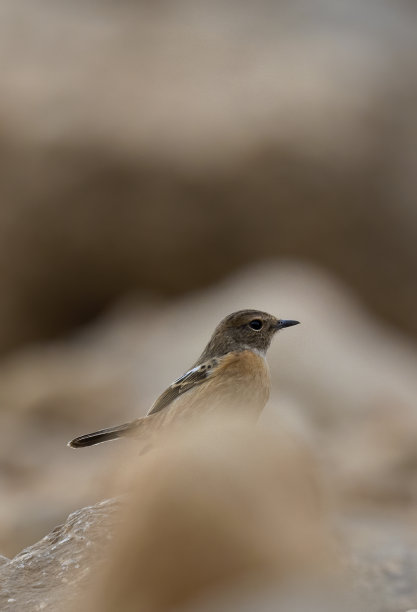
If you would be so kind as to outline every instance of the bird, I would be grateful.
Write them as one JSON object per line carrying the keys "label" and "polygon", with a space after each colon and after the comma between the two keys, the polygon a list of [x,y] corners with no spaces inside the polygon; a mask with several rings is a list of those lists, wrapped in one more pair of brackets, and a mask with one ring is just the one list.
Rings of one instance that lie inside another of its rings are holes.
{"label": "bird", "polygon": [[266,359],[266,353],[276,332],[285,328],[299,324],[299,321],[279,318],[265,312],[253,309],[243,309],[226,316],[217,326],[202,353],[192,367],[170,385],[155,401],[145,416],[120,425],[103,429],[74,438],[67,445],[73,448],[86,447],[128,436],[146,439],[163,429],[200,415],[222,413],[226,410],[246,416],[256,421],[269,398],[271,385],[269,368]]}

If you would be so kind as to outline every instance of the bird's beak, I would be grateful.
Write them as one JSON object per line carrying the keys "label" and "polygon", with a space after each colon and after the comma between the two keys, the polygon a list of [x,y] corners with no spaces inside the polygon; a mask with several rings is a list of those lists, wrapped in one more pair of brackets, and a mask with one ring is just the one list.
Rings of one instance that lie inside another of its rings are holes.
{"label": "bird's beak", "polygon": [[277,330],[292,326],[299,324],[299,321],[293,320],[288,320],[282,319],[278,321],[276,325]]}

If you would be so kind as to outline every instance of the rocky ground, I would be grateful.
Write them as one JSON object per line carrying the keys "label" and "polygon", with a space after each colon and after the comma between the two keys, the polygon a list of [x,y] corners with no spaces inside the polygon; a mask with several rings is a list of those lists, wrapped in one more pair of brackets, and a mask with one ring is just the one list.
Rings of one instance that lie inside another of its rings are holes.
{"label": "rocky ground", "polygon": [[1,578],[0,604],[2,610],[18,611],[25,610],[36,612],[40,610],[61,610],[67,601],[83,591],[91,572],[91,568],[98,565],[97,560],[108,554],[108,543],[111,538],[114,527],[112,523],[118,507],[117,502],[107,501],[72,513],[64,524],[57,527],[39,542],[27,548],[10,560],[4,560],[0,568]]}
{"label": "rocky ground", "polygon": [[[291,496],[283,502],[282,493],[286,475],[274,483],[281,502],[274,508],[269,489],[267,510],[273,522],[259,521],[259,509],[249,518],[240,496],[232,501],[232,513],[224,499],[217,498],[219,472],[208,470],[209,479],[201,481],[190,493],[189,471],[197,471],[187,458],[180,475],[171,473],[171,493],[166,482],[163,488],[139,487],[147,480],[140,477],[135,511],[129,510],[128,533],[126,535],[126,497],[103,501],[72,513],[63,524],[54,529],[37,543],[27,548],[10,560],[3,558],[0,568],[0,606],[5,612],[51,610],[72,611],[79,608],[91,610],[171,610],[170,598],[176,597],[175,611],[221,609],[226,611],[275,609],[284,603],[287,610],[342,610],[363,609],[376,612],[394,612],[411,610],[417,600],[417,539],[410,520],[395,513],[389,517],[373,513],[339,517],[337,529],[324,524],[333,514],[314,515],[311,511],[309,496],[302,492],[304,504],[294,512]],[[328,546],[334,537],[338,540],[337,556],[332,561],[339,567],[336,584],[329,585],[326,579]],[[283,578],[294,572],[300,586],[288,596]],[[317,571],[318,566],[326,581],[309,591],[309,574]],[[290,484],[294,487],[293,477],[305,478],[305,465],[297,465],[296,474],[286,461],[285,470],[290,471]],[[201,493],[194,493],[199,486],[204,488],[209,511],[198,504]],[[247,492],[252,496],[259,493],[251,482],[251,474],[245,473]],[[265,530],[269,541],[274,541],[278,532],[277,550],[264,542]],[[221,464],[222,475],[229,470],[227,457]],[[166,518],[162,526],[155,517],[162,513]],[[211,582],[221,588],[213,597]],[[256,455],[246,456],[246,462],[257,462]],[[211,585],[209,590],[201,584],[201,576]],[[221,523],[212,516],[215,504],[215,512],[221,516]],[[246,469],[244,455],[238,469]],[[272,564],[278,564],[271,577],[270,570]],[[198,513],[198,532],[193,523]],[[181,489],[181,480],[186,482],[187,490]],[[245,453],[253,449],[245,442]],[[256,568],[256,581],[250,576]],[[233,491],[236,483],[226,485]],[[258,496],[255,503],[262,506]]]}

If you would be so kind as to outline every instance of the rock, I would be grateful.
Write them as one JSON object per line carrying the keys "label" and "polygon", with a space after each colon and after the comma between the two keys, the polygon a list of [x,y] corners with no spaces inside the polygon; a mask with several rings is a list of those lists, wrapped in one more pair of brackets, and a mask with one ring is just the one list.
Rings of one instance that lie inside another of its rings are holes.
{"label": "rock", "polygon": [[122,509],[118,501],[109,500],[70,514],[65,524],[55,529],[38,543],[26,549],[0,569],[2,592],[1,610],[100,610],[143,610],[147,612],[170,610],[207,596],[214,590],[254,582],[260,584],[275,581],[280,589],[289,580],[301,581],[324,576],[329,565],[330,547],[325,514],[321,512],[320,491],[309,451],[294,439],[275,433],[271,434],[240,423],[236,417],[228,420],[209,420],[191,428],[186,426],[156,439],[153,451],[139,457],[132,452],[129,462],[118,465],[119,479],[125,479],[129,493]]}
{"label": "rock", "polygon": [[79,593],[90,576],[91,570],[100,566],[100,561],[107,551],[112,538],[116,514],[120,507],[120,502],[116,500],[107,500],[71,513],[65,523],[57,527],[37,543],[25,549],[11,560],[0,566],[1,589],[0,594],[0,607],[2,611],[19,611],[37,612],[41,610],[61,610],[64,602],[69,601]]}
{"label": "rock", "polygon": [[[91,605],[91,611],[144,610],[151,612],[179,609],[201,599],[219,588],[233,589],[252,582],[272,582],[280,589],[289,581],[325,580],[331,557],[331,548],[326,514],[321,511],[321,488],[310,451],[295,438],[282,432],[268,432],[239,422],[239,417],[231,419],[208,419],[191,427],[186,425],[159,438],[152,451],[128,463],[132,468],[128,487],[134,494],[120,533],[115,540],[114,553]],[[126,474],[127,466],[121,466],[122,474]]]}
{"label": "rock", "polygon": [[[159,440],[153,451],[138,458],[133,452],[127,465],[124,461],[118,468],[130,493],[122,499],[110,499],[72,513],[65,523],[0,567],[0,608],[6,612],[50,610],[56,612],[83,610],[94,612],[166,611],[174,609],[180,612],[219,610],[225,611],[286,609],[301,612],[339,610],[365,609],[375,612],[396,612],[410,608],[417,599],[417,540],[405,526],[375,515],[346,518],[328,507],[315,462],[304,442],[286,434],[243,428],[234,420],[188,429]],[[339,524],[338,546],[334,542],[334,524]]]}
{"label": "rock", "polygon": [[415,527],[415,519],[405,514],[401,523],[396,517],[363,514],[345,522],[345,537],[349,545],[351,569],[354,575],[355,587],[361,594],[362,600],[372,605],[377,612],[397,612],[401,610],[406,610],[417,603],[417,539]]}

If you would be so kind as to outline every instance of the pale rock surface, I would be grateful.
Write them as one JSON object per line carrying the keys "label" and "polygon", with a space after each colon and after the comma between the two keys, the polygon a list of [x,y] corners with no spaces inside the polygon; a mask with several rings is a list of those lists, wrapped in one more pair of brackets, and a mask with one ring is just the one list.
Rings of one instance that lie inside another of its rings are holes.
{"label": "pale rock surface", "polygon": [[36,612],[43,610],[61,610],[76,597],[93,571],[97,569],[108,551],[109,542],[112,538],[116,513],[120,506],[118,500],[106,500],[91,507],[87,507],[70,514],[65,523],[57,527],[37,543],[25,549],[11,560],[0,565],[0,609],[5,612],[19,612],[23,611]]}
{"label": "pale rock surface", "polygon": [[[40,541],[24,550],[11,560],[4,560],[0,568],[0,609],[5,612],[38,612],[42,610],[61,611],[73,610],[72,606],[90,586],[95,570],[99,570],[111,551],[112,538],[119,528],[117,514],[122,509],[120,500],[110,499],[72,513],[64,524],[54,529]],[[372,612],[396,612],[410,609],[417,600],[417,537],[411,538],[406,531],[389,521],[361,520],[345,521],[340,530],[346,545],[344,562],[349,580],[353,581],[356,603],[361,602],[365,609]],[[318,602],[322,599],[322,607],[315,607],[315,596],[292,594],[289,598],[273,585],[253,586],[249,583],[235,592],[219,592],[213,599],[205,598],[190,607],[181,608],[176,612],[207,611],[215,603],[217,609],[233,612],[240,610],[253,610],[256,603],[256,609],[268,611],[284,601],[287,610],[323,610],[334,612],[334,595],[315,593]],[[337,610],[351,610],[344,601],[338,599]]]}

